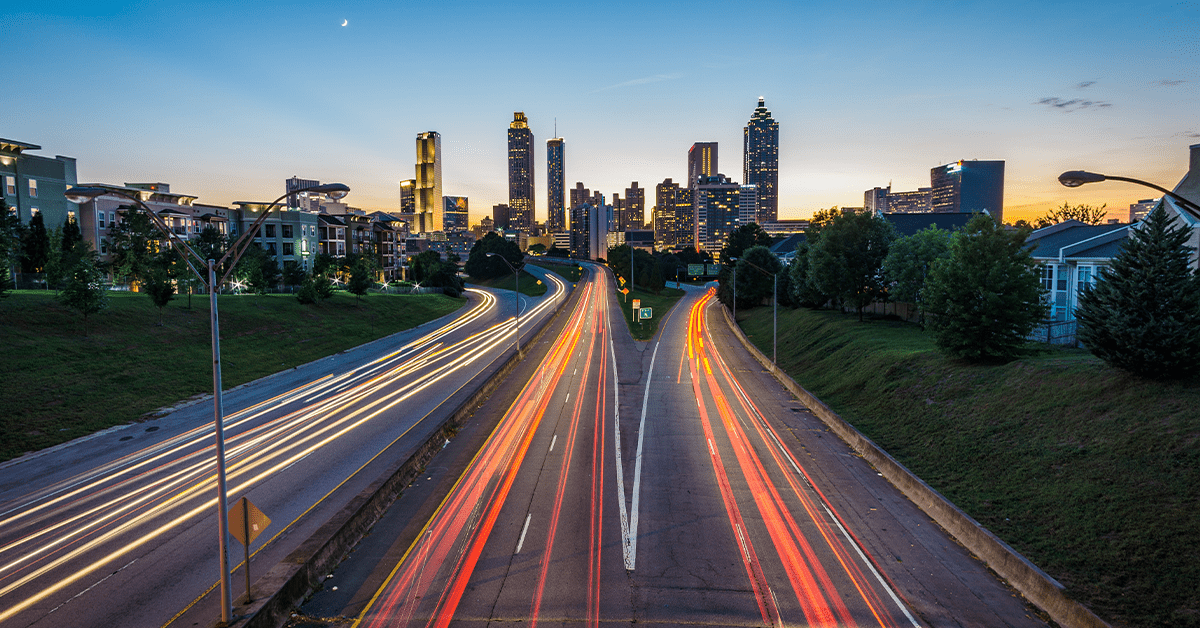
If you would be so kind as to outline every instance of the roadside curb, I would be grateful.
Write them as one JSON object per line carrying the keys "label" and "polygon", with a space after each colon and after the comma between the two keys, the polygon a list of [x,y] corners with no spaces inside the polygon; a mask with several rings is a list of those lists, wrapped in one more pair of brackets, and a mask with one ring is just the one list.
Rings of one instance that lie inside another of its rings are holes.
{"label": "roadside curb", "polygon": [[1020,592],[1029,601],[1043,610],[1057,623],[1065,628],[1112,628],[1079,602],[1066,597],[1063,586],[960,509],[914,474],[780,369],[750,341],[732,319],[727,308],[719,305],[728,326],[748,352],[790,392],[803,403],[837,435],[857,452],[922,510],[990,568]]}
{"label": "roadside curb", "polygon": [[[439,425],[432,426],[432,433],[422,442],[398,452],[398,459],[379,477],[352,499],[295,550],[256,581],[252,588],[255,601],[248,606],[235,606],[236,619],[228,626],[240,628],[275,628],[288,620],[294,607],[319,585],[364,536],[445,443],[525,358],[525,351],[511,355],[471,393]],[[569,288],[566,297],[553,314],[544,320],[523,345],[534,347],[554,322],[578,300],[579,290]]]}

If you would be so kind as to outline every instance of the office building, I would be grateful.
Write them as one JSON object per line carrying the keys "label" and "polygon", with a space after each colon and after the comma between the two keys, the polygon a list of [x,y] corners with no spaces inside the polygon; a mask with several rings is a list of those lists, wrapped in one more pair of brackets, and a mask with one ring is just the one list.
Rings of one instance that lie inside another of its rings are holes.
{"label": "office building", "polygon": [[701,251],[707,251],[717,257],[727,242],[729,236],[738,225],[741,207],[740,198],[741,186],[720,174],[710,176],[702,176],[697,179],[694,189],[695,218],[694,223],[694,240],[696,248]]}
{"label": "office building", "polygon": [[585,202],[573,207],[571,211],[571,254],[573,258],[594,260],[605,257],[607,253],[608,229],[608,217],[611,212],[611,207],[602,205],[594,206],[590,203]]}
{"label": "office building", "polygon": [[886,213],[889,211],[888,198],[890,191],[890,185],[886,188],[875,187],[864,192],[864,206],[866,210],[877,214],[882,213]]}
{"label": "office building", "polygon": [[756,196],[758,207],[755,221],[759,224],[776,221],[778,217],[778,168],[779,146],[779,126],[765,106],[763,98],[759,98],[758,104],[744,130],[744,156],[743,185],[755,185],[757,190]]}
{"label": "office building", "polygon": [[546,225],[547,230],[551,233],[557,233],[565,230],[566,226],[565,187],[565,146],[563,138],[554,138],[547,141],[547,207],[548,215]]}
{"label": "office building", "polygon": [[589,189],[585,188],[582,182],[577,182],[575,187],[570,190],[570,207],[572,208],[580,204],[590,201],[592,197]]}
{"label": "office building", "polygon": [[75,158],[60,156],[52,158],[28,154],[32,151],[41,150],[41,146],[7,139],[0,140],[0,195],[23,224],[28,224],[33,215],[40,213],[47,230],[63,226],[68,219],[77,219],[78,207],[64,198],[65,190],[78,184]]}
{"label": "office building", "polygon": [[756,185],[742,185],[739,189],[738,218],[738,225],[744,225],[753,223],[762,224],[758,222],[760,215],[760,205],[758,201],[758,190]]}
{"label": "office building", "polygon": [[687,187],[694,188],[699,176],[712,176],[718,173],[718,157],[717,142],[697,142],[688,151]]}
{"label": "office building", "polygon": [[506,204],[498,204],[493,206],[493,212],[492,217],[494,230],[502,231],[510,228],[510,206]]}
{"label": "office building", "polygon": [[1141,220],[1161,201],[1161,197],[1157,199],[1144,199],[1130,205],[1128,222],[1133,223]]}
{"label": "office building", "polygon": [[415,179],[408,179],[400,182],[400,201],[399,205],[400,209],[400,213],[409,214],[415,213]]}
{"label": "office building", "polygon": [[626,216],[626,209],[625,202],[618,193],[613,193],[612,198],[613,216],[610,225],[610,232],[621,232],[625,231],[627,227]]}
{"label": "office building", "polygon": [[422,233],[430,233],[441,229],[443,224],[442,173],[440,134],[434,131],[418,134],[416,144],[417,160],[415,182],[414,204],[415,224],[409,225],[412,231]]}
{"label": "office building", "polygon": [[932,188],[919,188],[918,190],[902,192],[888,192],[886,199],[887,213],[927,213],[932,211]]}
{"label": "office building", "polygon": [[656,185],[656,203],[653,210],[653,226],[656,245],[662,248],[672,248],[678,246],[676,207],[676,196],[679,190],[678,184],[668,178]]}
{"label": "office building", "polygon": [[645,212],[645,190],[638,185],[638,182],[634,181],[629,188],[625,189],[625,204],[624,219],[622,231],[636,230],[640,230],[644,229],[646,221]]}
{"label": "office building", "polygon": [[535,221],[534,170],[534,139],[524,112],[515,112],[508,131],[509,227],[528,232]]}
{"label": "office building", "polygon": [[443,224],[442,231],[451,232],[465,231],[469,228],[468,213],[468,198],[459,196],[443,196],[444,203]]}
{"label": "office building", "polygon": [[1000,223],[1003,215],[1004,161],[995,161],[961,160],[931,169],[932,211],[936,213],[987,212]]}

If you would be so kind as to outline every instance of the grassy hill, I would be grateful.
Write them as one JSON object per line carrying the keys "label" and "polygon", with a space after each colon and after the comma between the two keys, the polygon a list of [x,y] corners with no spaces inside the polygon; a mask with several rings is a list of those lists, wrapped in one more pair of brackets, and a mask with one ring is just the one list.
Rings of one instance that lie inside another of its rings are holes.
{"label": "grassy hill", "polygon": [[[1200,626],[1200,381],[1158,382],[1141,379],[1107,366],[1083,350],[1039,348],[1034,355],[1003,365],[973,365],[948,359],[936,351],[931,337],[914,325],[880,319],[863,322],[835,312],[800,309],[780,312],[779,363],[790,375],[936,489],[1066,586],[1068,594],[1119,626]],[[739,313],[740,324],[759,348],[770,355],[771,313],[768,307]]]}
{"label": "grassy hill", "polygon": [[[139,418],[156,409],[199,394],[212,393],[208,296],[194,296],[189,310],[186,296],[179,296],[163,310],[163,326],[157,326],[158,312],[145,294],[111,292],[109,309],[89,318],[87,338],[83,334],[82,318],[58,303],[51,292],[19,290],[0,300],[0,355],[5,356],[5,377],[0,378],[0,461]],[[341,292],[318,306],[305,306],[289,295],[219,297],[223,384],[228,388],[416,326],[456,310],[466,302],[441,295],[366,295],[360,302],[348,293]]]}

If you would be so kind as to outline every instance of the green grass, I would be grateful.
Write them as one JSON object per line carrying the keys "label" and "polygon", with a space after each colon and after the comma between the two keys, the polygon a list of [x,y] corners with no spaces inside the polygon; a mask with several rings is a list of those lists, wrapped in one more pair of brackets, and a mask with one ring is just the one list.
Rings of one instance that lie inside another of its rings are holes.
{"label": "green grass", "polygon": [[582,276],[583,270],[577,263],[565,260],[561,262],[551,261],[553,258],[537,258],[526,261],[527,262],[547,269],[558,274],[571,283],[578,283]]}
{"label": "green grass", "polygon": [[[1140,626],[1200,626],[1200,382],[1157,382],[1140,379],[1109,367],[1083,350],[1042,348],[1029,357],[1001,365],[974,365],[948,359],[935,350],[931,337],[914,325],[878,319],[859,323],[855,318],[829,311],[780,310],[779,363],[795,379],[940,492],[1066,586],[1068,593],[1111,622]],[[739,314],[740,324],[758,347],[770,355],[771,310],[763,307]]]}
{"label": "green grass", "polygon": [[[620,304],[624,318],[635,340],[648,340],[652,339],[660,321],[666,317],[671,307],[685,294],[684,290],[673,288],[664,288],[659,296],[638,288],[630,291],[628,295],[624,295],[618,292],[617,297]],[[632,303],[633,299],[640,299],[642,308],[652,308],[652,319],[635,323],[632,319]]]}
{"label": "green grass", "polygon": [[[145,294],[111,292],[108,309],[88,319],[88,337],[83,336],[82,318],[58,303],[50,292],[18,291],[0,301],[0,353],[6,357],[5,377],[0,379],[0,461],[50,446],[112,426],[137,420],[150,411],[212,390],[208,296],[194,296],[189,311],[186,296],[177,296],[163,311],[163,326],[157,326],[158,312]],[[377,339],[453,312],[466,301],[439,295],[367,295],[359,302],[349,293],[341,292],[318,306],[304,306],[291,296],[222,296],[219,301],[223,384],[228,388]]]}
{"label": "green grass", "polygon": [[[535,297],[544,295],[548,288],[536,277],[521,269],[519,276],[518,284],[519,292],[528,296]],[[513,276],[509,273],[500,277],[486,280],[470,279],[470,283],[491,288],[511,291],[513,287]]]}

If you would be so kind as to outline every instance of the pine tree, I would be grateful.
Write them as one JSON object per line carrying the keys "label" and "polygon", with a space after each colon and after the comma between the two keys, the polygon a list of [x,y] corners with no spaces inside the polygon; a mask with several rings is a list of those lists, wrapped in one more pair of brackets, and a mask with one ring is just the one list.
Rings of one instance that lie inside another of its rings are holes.
{"label": "pine tree", "polygon": [[99,263],[97,256],[87,243],[77,245],[83,248],[73,266],[68,271],[68,276],[59,299],[64,305],[81,313],[84,319],[84,335],[88,336],[87,321],[89,315],[97,313],[107,307],[107,289],[102,283],[103,276],[98,267]]}
{"label": "pine tree", "polygon": [[1100,274],[1100,280],[1094,288],[1086,289],[1080,296],[1076,315],[1078,322],[1077,338],[1095,355],[1111,365],[1143,376],[1162,379],[1180,377],[1194,372],[1200,364],[1196,359],[1200,349],[1200,281],[1189,265],[1191,248],[1185,245],[1191,233],[1185,228],[1175,224],[1164,209],[1152,212],[1137,228],[1132,228],[1120,252]]}

